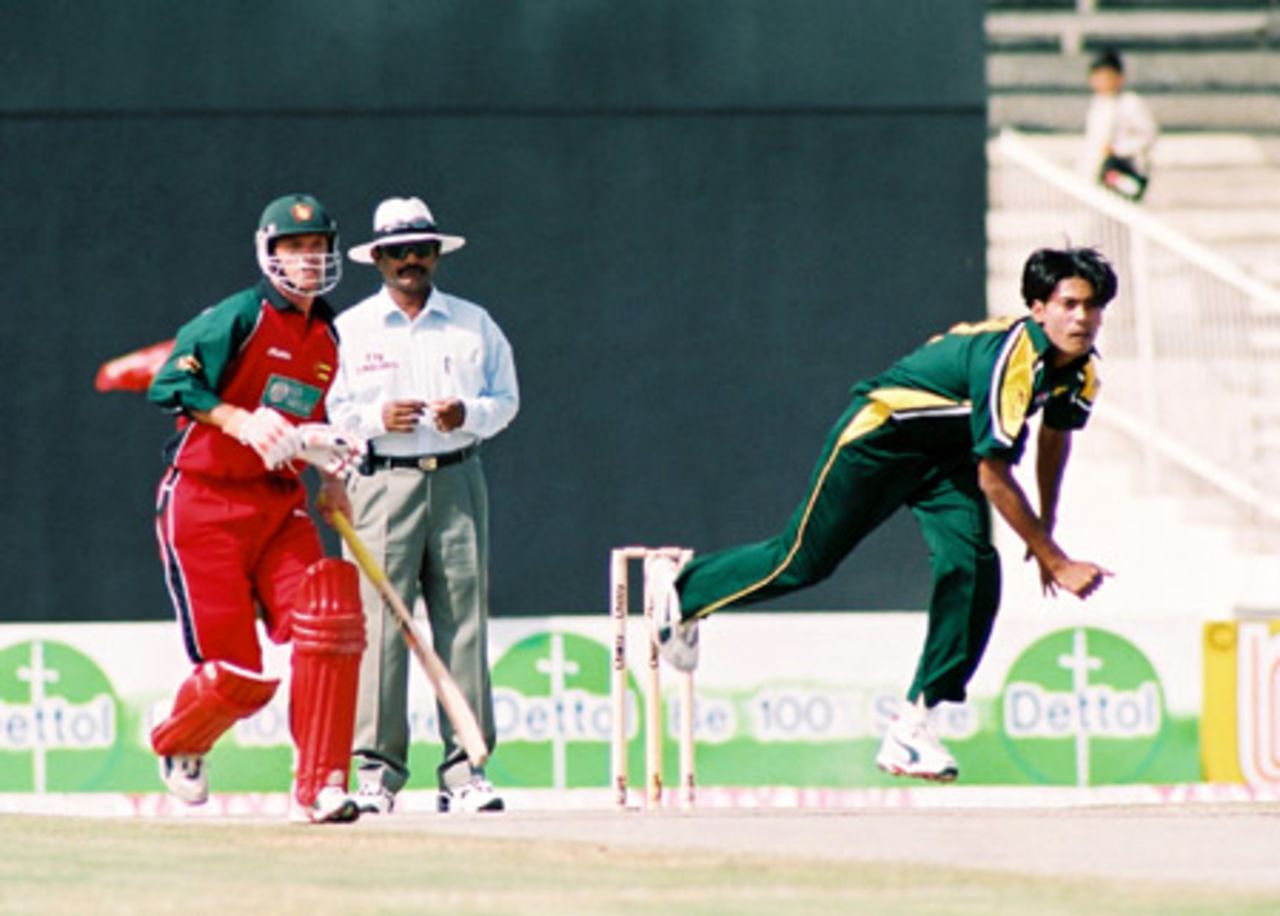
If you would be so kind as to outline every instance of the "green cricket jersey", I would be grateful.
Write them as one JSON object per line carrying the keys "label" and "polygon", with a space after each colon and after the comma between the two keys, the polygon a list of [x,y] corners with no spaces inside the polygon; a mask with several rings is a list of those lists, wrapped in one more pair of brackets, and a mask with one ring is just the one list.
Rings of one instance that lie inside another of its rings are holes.
{"label": "green cricket jersey", "polygon": [[[262,405],[274,408],[293,423],[322,421],[325,415],[324,400],[337,364],[337,342],[332,309],[322,298],[314,300],[309,314],[302,313],[265,280],[205,310],[178,330],[173,351],[151,384],[148,395],[151,402],[178,413],[178,435],[166,446],[166,460],[182,470],[216,477],[242,479],[262,476],[266,471],[256,452],[210,425],[193,421],[191,413],[210,410],[223,402],[251,411]],[[282,469],[277,476],[290,474]]]}
{"label": "green cricket jersey", "polygon": [[924,424],[930,449],[948,452],[968,450],[978,457],[996,457],[1017,463],[1026,444],[1028,419],[1043,408],[1045,424],[1059,430],[1078,430],[1086,424],[1099,386],[1093,353],[1055,369],[1046,358],[1052,346],[1040,325],[1028,317],[995,319],[971,324],[959,324],[898,361],[886,371],[855,386],[853,392],[880,407],[853,423],[841,438],[850,439],[891,418],[903,429]]}

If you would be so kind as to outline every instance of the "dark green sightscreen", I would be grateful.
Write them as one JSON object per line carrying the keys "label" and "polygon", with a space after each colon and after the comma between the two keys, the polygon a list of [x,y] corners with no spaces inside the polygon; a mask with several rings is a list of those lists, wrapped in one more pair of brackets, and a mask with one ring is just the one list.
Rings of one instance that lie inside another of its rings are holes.
{"label": "dark green sightscreen", "polygon": [[[314,192],[338,216],[344,248],[368,238],[373,207],[386,195],[420,195],[469,246],[444,260],[439,285],[488,307],[513,341],[522,388],[521,416],[485,453],[493,508],[495,614],[601,611],[605,605],[607,548],[627,542],[677,543],[703,550],[771,535],[803,493],[818,446],[852,385],[951,322],[984,314],[985,117],[981,3],[932,0],[702,0],[487,2],[226,2],[203,4],[75,2],[1,3],[0,245],[7,254],[0,375],[8,440],[3,453],[2,620],[144,619],[170,616],[151,530],[153,495],[170,421],[136,395],[94,393],[91,380],[101,361],[167,336],[199,309],[256,279],[251,236],[263,204],[286,191]],[[871,538],[830,582],[779,606],[825,609],[922,607],[927,597],[926,551],[905,515]],[[377,288],[375,270],[350,263],[332,300],[345,307]]]}

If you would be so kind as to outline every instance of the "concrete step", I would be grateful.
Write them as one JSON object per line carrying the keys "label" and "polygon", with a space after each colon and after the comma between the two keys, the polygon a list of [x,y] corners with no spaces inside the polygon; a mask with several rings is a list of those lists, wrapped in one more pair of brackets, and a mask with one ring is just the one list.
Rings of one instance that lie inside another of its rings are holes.
{"label": "concrete step", "polygon": [[[1242,543],[1240,518],[1223,499],[1202,486],[1191,485],[1184,491],[1152,494],[1138,453],[1131,441],[1103,424],[1095,424],[1076,437],[1065,483],[1056,538],[1071,555],[1099,562],[1116,573],[1089,603],[1101,616],[1213,618],[1232,615],[1241,606],[1280,606],[1280,536],[1265,542]],[[1005,603],[1002,614],[1042,613],[1071,598],[1044,599],[1035,569],[1023,562],[1024,547],[1013,532],[997,519],[994,536],[1005,566]],[[1024,487],[1034,493],[1030,463],[1016,472]]]}
{"label": "concrete step", "polygon": [[[1162,130],[1203,130],[1280,131],[1280,98],[1269,92],[1248,93],[1206,93],[1172,92],[1144,96]],[[1027,130],[1079,131],[1084,123],[1089,99],[1087,92],[1047,94],[1018,90],[990,94],[988,106],[988,123],[992,128],[1011,127]]]}
{"label": "concrete step", "polygon": [[988,50],[1049,51],[1077,54],[1092,47],[1120,45],[1130,50],[1159,51],[1245,51],[1274,45],[1280,35],[1280,26],[1274,9],[1266,4],[1244,4],[1227,0],[1221,3],[1161,3],[1157,6],[1110,1],[1083,15],[1072,2],[1049,9],[1043,2],[1009,10],[1002,5],[989,6],[984,26]]}
{"label": "concrete step", "polygon": [[[1064,495],[1062,508],[1067,515],[1059,523],[1055,537],[1070,555],[1098,563],[1115,574],[1088,603],[1101,619],[1115,616],[1124,620],[1144,617],[1204,619],[1229,615],[1236,604],[1264,600],[1255,587],[1243,595],[1239,578],[1231,572],[1239,554],[1230,531],[1215,526],[1168,519],[1166,512],[1153,513],[1145,498],[1134,496],[1104,500],[1079,486]],[[1042,598],[1035,566],[1023,562],[1024,546],[1002,522],[996,523],[996,541],[1003,560],[1006,597],[1002,614],[1036,613],[1064,601],[1075,601],[1065,594],[1055,601]],[[1084,462],[1070,468],[1073,479],[1089,480],[1093,467]]]}
{"label": "concrete step", "polygon": [[1018,281],[1002,278],[989,278],[987,288],[987,314],[994,317],[1003,316],[1010,316],[1019,317],[1027,311],[1018,294]]}
{"label": "concrete step", "polygon": [[[1273,257],[1260,256],[1256,258],[1240,258],[1236,261],[1241,264],[1254,276],[1261,281],[1280,288],[1280,262]],[[1274,253],[1274,244],[1272,248]]]}
{"label": "concrete step", "polygon": [[[1166,223],[1188,237],[1214,249],[1242,265],[1256,264],[1270,271],[1275,263],[1280,245],[1280,208],[1242,208],[1230,210],[1214,210],[1206,208],[1172,208],[1155,213]],[[1084,214],[1060,215],[1048,223],[1042,214],[1027,210],[1004,208],[988,211],[986,222],[989,247],[1003,254],[1024,251],[1023,255],[1039,245],[1061,244],[1068,239],[1077,244],[1095,243],[1104,224]],[[999,263],[999,259],[989,259],[989,263]]]}
{"label": "concrete step", "polygon": [[986,223],[989,246],[998,246],[1008,242],[1012,247],[1024,247],[1029,254],[1032,247],[1045,244],[1061,245],[1068,238],[1077,243],[1084,241],[1093,235],[1097,220],[1089,214],[1083,213],[1065,215],[1056,219],[1054,225],[1047,225],[1044,215],[1033,210],[1022,210],[1005,208],[988,210]]}
{"label": "concrete step", "polygon": [[[1128,87],[1140,93],[1239,91],[1243,92],[1280,91],[1280,57],[1273,50],[1253,49],[1233,52],[1210,51],[1130,52],[1125,55],[1126,80]],[[1057,92],[1086,92],[1088,68],[1094,54],[1024,53],[994,51],[986,54],[987,85],[993,94],[1003,94],[1013,91]]]}
{"label": "concrete step", "polygon": [[1154,213],[1166,208],[1196,208],[1232,209],[1238,206],[1280,206],[1280,169],[1272,165],[1240,166],[1209,165],[1202,167],[1182,166],[1168,167],[1155,164],[1152,170],[1152,180],[1143,206]]}
{"label": "concrete step", "polygon": [[1268,239],[1280,239],[1280,208],[1250,205],[1215,209],[1205,207],[1195,208],[1163,208],[1153,212],[1176,229],[1210,246],[1228,242],[1242,242],[1256,244]]}
{"label": "concrete step", "polygon": [[[1126,542],[1107,540],[1085,531],[1060,531],[1060,541],[1071,555],[1096,562],[1113,573],[1086,606],[1099,620],[1174,619],[1210,620],[1231,618],[1245,610],[1273,610],[1280,607],[1280,553],[1275,550],[1244,551],[1225,540],[1202,537],[1202,526],[1185,525],[1180,528],[1151,532]],[[1040,615],[1075,606],[1076,599],[1064,593],[1052,599],[1042,595],[1035,565],[1023,561],[1024,548],[1011,533],[996,540],[1004,572],[1002,584],[1002,617]],[[1132,512],[1141,516],[1141,507],[1133,507]]]}
{"label": "concrete step", "polygon": [[[1156,166],[1143,206],[1146,211],[1159,215],[1165,212],[1208,210],[1223,212],[1240,212],[1242,219],[1249,219],[1248,209],[1257,210],[1269,207],[1280,209],[1280,169],[1261,167],[1234,168],[1228,167],[1212,167],[1201,169],[1167,169]],[[988,206],[995,209],[1023,206],[1029,198],[1035,199],[1039,185],[1032,184],[1024,172],[1016,169],[997,167],[992,169],[988,182]]]}
{"label": "concrete step", "polygon": [[1235,586],[1233,590],[1236,613],[1245,612],[1280,612],[1280,557],[1274,545],[1271,550],[1243,553],[1237,557]]}
{"label": "concrete step", "polygon": [[[1241,133],[1207,132],[1166,132],[1162,133],[1153,152],[1154,167],[1164,170],[1187,166],[1196,168],[1212,166],[1265,166],[1280,167],[1280,138]],[[1023,138],[1045,157],[1068,167],[1075,161],[1082,141],[1081,125],[1077,124],[1069,131],[1027,134]],[[989,154],[988,159],[994,162],[995,158]]]}

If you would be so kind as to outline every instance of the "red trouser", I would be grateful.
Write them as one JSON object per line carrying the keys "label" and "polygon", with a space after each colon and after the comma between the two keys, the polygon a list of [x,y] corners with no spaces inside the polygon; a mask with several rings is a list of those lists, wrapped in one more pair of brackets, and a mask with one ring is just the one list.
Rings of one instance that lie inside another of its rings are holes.
{"label": "red trouser", "polygon": [[262,656],[255,625],[258,605],[262,609],[269,637],[276,643],[289,640],[294,597],[306,568],[324,556],[319,536],[306,511],[306,492],[300,480],[270,477],[230,481],[169,469],[162,480],[158,494],[156,528],[169,593],[182,629],[187,652],[193,662],[224,661],[259,673],[262,669]]}

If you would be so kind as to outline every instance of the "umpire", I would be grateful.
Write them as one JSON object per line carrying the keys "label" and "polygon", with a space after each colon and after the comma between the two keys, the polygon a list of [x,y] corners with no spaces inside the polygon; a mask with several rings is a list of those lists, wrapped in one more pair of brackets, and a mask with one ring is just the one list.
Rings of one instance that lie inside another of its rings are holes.
{"label": "umpire", "polygon": [[[352,478],[349,487],[355,529],[407,603],[425,597],[434,646],[474,709],[490,749],[496,741],[487,648],[488,582],[488,498],[479,452],[480,443],[502,431],[518,413],[518,388],[511,346],[486,309],[434,287],[433,276],[442,256],[463,246],[466,239],[439,231],[428,207],[419,198],[390,198],[376,207],[373,240],[349,250],[351,260],[376,266],[384,281],[380,290],[338,316],[339,368],[327,405],[333,425],[370,441],[369,474]],[[408,777],[409,728],[407,714],[408,656],[397,626],[374,589],[365,582],[362,593],[370,641],[363,660],[354,750],[358,769],[358,802],[365,813],[388,813]],[[444,755],[437,772],[440,810],[500,810],[504,804],[482,772],[473,770],[446,717],[439,716]]]}

